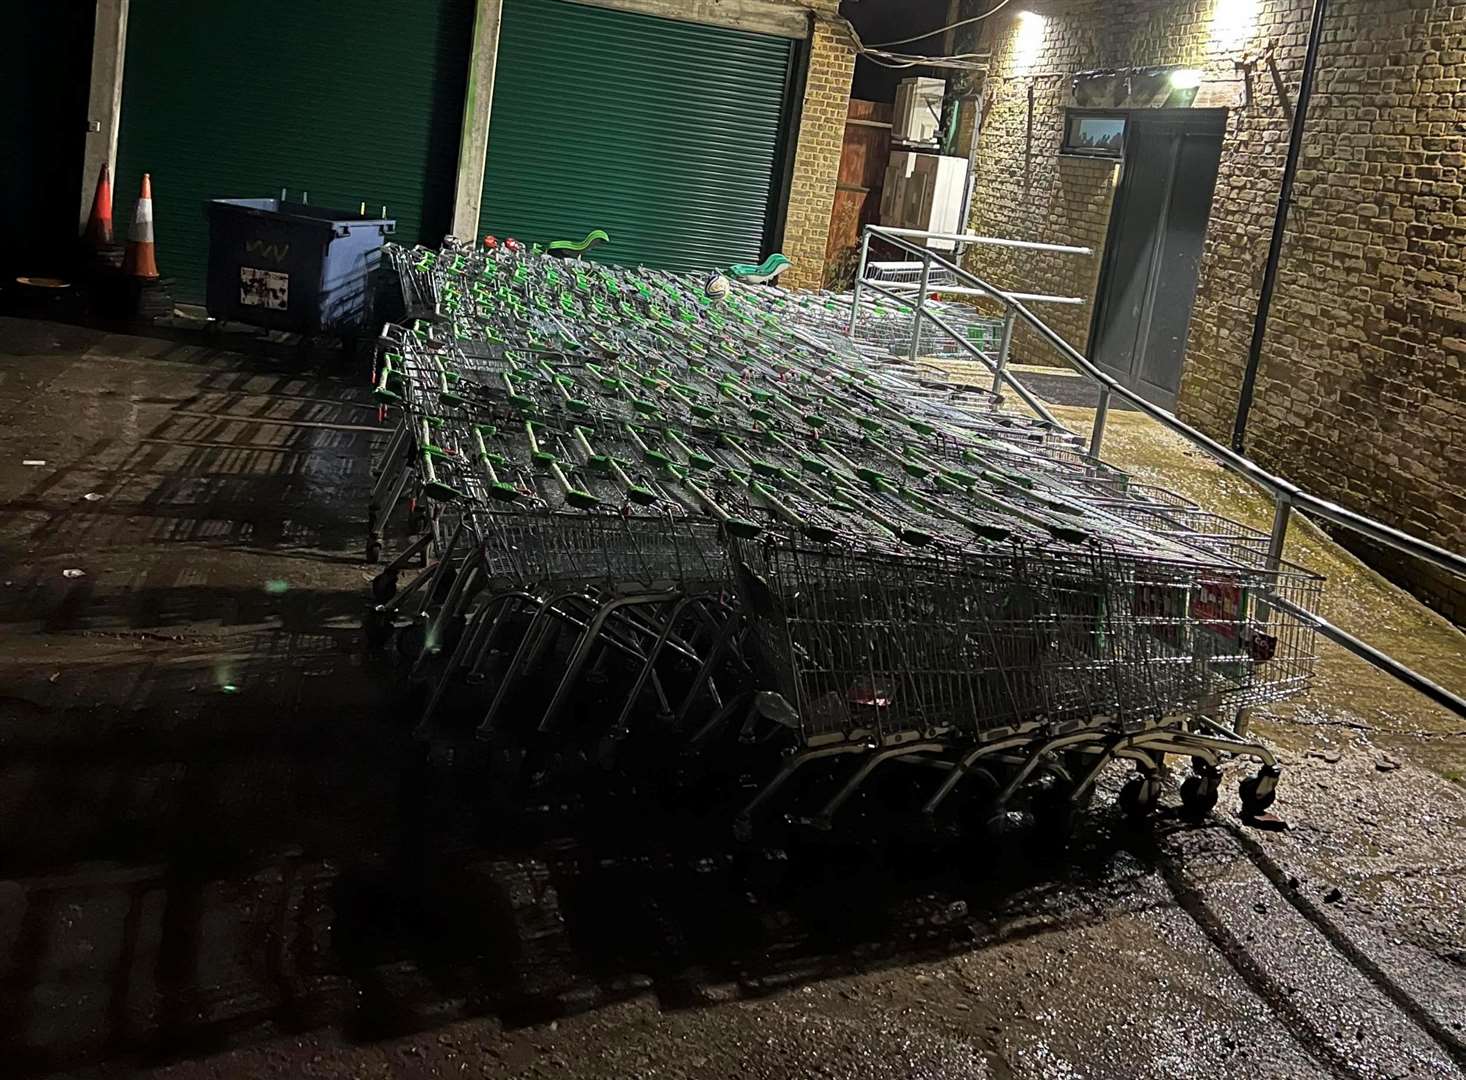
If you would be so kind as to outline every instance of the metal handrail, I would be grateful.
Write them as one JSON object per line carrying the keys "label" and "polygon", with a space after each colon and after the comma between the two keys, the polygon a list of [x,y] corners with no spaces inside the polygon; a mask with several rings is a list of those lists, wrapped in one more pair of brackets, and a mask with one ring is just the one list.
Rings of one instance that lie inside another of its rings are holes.
{"label": "metal handrail", "polygon": [[[1269,544],[1268,565],[1275,569],[1281,562],[1284,542],[1293,510],[1300,510],[1453,574],[1466,577],[1466,558],[1313,494],[1261,467],[1112,379],[1027,308],[1017,296],[986,281],[923,246],[911,243],[904,237],[928,235],[915,230],[866,225],[855,284],[855,303],[862,288],[880,288],[865,278],[866,257],[872,235],[923,260],[923,281],[934,265],[954,273],[957,279],[989,294],[1004,306],[1006,318],[1003,347],[996,364],[977,354],[995,373],[995,387],[1006,381],[1032,409],[1032,395],[1019,390],[1020,382],[1005,369],[1013,319],[1020,318],[1077,370],[1100,388],[1100,397],[1090,438],[1089,456],[1099,460],[1110,402],[1116,396],[1205,452],[1223,466],[1270,494],[1274,501],[1274,518]],[[1460,716],[1466,717],[1466,701],[1314,614],[1280,603],[1279,608],[1306,620],[1333,641]],[[920,290],[913,305],[913,349],[918,339],[921,319],[926,318],[961,342],[961,337],[925,307],[926,289]],[[1044,420],[1054,421],[1047,410],[1035,409]],[[946,234],[930,234],[933,238],[946,239]]]}
{"label": "metal handrail", "polygon": [[[1006,382],[1023,402],[1046,423],[1056,428],[1063,426],[1034,394],[1006,370],[1006,365],[1000,362],[996,364],[979,349],[938,316],[928,311],[925,316],[940,329],[952,337],[960,347],[994,371],[995,377],[993,392],[996,394],[1002,383]],[[867,282],[866,286],[877,293],[899,301],[900,297],[886,289],[883,284]],[[1011,337],[1011,327],[1006,324],[1000,357],[1006,357],[1008,343]]]}

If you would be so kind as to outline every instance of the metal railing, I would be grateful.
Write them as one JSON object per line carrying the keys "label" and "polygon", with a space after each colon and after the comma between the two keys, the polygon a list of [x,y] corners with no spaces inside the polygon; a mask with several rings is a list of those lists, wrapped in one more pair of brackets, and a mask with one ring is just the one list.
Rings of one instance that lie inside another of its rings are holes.
{"label": "metal railing", "polygon": [[[1268,567],[1279,567],[1292,515],[1298,510],[1455,575],[1466,577],[1466,558],[1306,491],[1220,443],[1109,377],[1030,310],[1021,296],[993,285],[912,239],[937,240],[968,244],[986,244],[1068,254],[1092,254],[1092,249],[866,225],[852,297],[852,327],[866,288],[912,305],[913,327],[909,358],[915,361],[923,318],[948,334],[968,353],[993,371],[993,393],[1006,384],[1040,419],[1059,428],[1064,426],[1007,369],[1013,330],[1018,319],[1030,327],[1066,361],[1099,388],[1099,400],[1090,434],[1089,456],[1099,460],[1110,406],[1117,397],[1206,453],[1225,468],[1247,480],[1273,498],[1274,514],[1268,549]],[[1004,307],[1004,325],[997,357],[993,359],[959,335],[926,305],[928,277],[934,266],[948,271],[974,295],[988,296]],[[1276,608],[1304,621],[1348,651],[1462,718],[1466,718],[1466,700],[1322,618],[1278,597],[1271,601]],[[921,283],[915,293],[894,294],[884,284],[866,279],[866,263],[873,236],[922,262]]]}

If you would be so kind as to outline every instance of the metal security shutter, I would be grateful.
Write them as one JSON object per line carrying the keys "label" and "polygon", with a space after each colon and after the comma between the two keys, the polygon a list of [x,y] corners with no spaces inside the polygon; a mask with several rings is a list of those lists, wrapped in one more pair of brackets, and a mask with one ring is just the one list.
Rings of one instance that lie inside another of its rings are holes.
{"label": "metal security shutter", "polygon": [[159,268],[175,280],[174,299],[196,303],[203,299],[207,246],[203,201],[220,197],[272,197],[287,187],[293,199],[308,191],[311,204],[355,211],[363,200],[374,214],[384,205],[399,224],[398,240],[436,242],[451,223],[453,188],[473,22],[473,0],[177,0],[131,0],[116,185],[119,229],[129,223],[142,172],[152,173]]}
{"label": "metal security shutter", "polygon": [[607,230],[612,243],[595,251],[597,260],[677,270],[700,270],[764,258],[773,200],[780,182],[793,43],[788,39],[604,9],[555,0],[504,0],[479,234],[513,235],[530,242],[582,238],[592,227]]}

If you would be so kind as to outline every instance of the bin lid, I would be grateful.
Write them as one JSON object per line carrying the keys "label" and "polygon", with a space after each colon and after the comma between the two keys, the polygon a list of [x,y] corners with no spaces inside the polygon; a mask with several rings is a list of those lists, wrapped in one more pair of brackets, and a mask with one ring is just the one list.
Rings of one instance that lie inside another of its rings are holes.
{"label": "bin lid", "polygon": [[242,213],[262,216],[304,225],[319,225],[332,230],[342,227],[361,226],[390,226],[390,230],[395,230],[396,219],[362,214],[354,211],[271,198],[218,198],[205,201],[205,215]]}

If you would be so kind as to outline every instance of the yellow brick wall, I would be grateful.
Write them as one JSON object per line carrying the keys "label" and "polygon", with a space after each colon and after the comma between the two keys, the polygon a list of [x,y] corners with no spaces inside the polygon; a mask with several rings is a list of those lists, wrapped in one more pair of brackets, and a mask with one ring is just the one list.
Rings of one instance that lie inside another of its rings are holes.
{"label": "yellow brick wall", "polygon": [[823,282],[824,261],[841,154],[855,56],[853,46],[841,28],[823,17],[815,22],[809,49],[808,69],[799,125],[782,249],[792,265],[781,280],[787,287],[818,288]]}
{"label": "yellow brick wall", "polygon": [[[1094,58],[1101,54],[1107,0],[1063,4],[1040,1],[1023,7],[1027,14],[990,23],[980,45],[994,52],[990,72],[985,82],[969,229],[979,235],[1094,247],[1094,258],[977,246],[966,259],[968,268],[999,287],[1058,296],[1094,297],[1117,171],[1112,163],[1058,157],[1070,72],[1096,66]],[[1085,349],[1092,304],[1079,306],[1034,305],[1034,310],[1079,350]],[[1014,335],[1014,359],[1031,363],[1060,363],[1029,329],[1020,325]],[[1029,88],[1033,93],[1031,139],[1029,133]]]}
{"label": "yellow brick wall", "polygon": [[[1248,454],[1306,487],[1457,551],[1466,549],[1466,185],[1466,6],[1428,0],[1335,0],[1330,4],[1295,195],[1249,427]],[[1069,73],[1087,68],[1171,64],[1202,67],[1209,78],[1236,78],[1236,60],[1260,58],[1271,44],[1290,103],[1295,103],[1308,32],[1309,0],[1033,0],[1024,7],[1046,18],[1037,37],[1015,17],[990,19],[979,40],[995,54],[986,90],[994,97],[980,135],[972,229],[1016,238],[1103,244],[1116,169],[1057,157]],[[1180,415],[1219,439],[1230,440],[1286,152],[1289,123],[1265,63],[1255,65],[1250,104],[1230,110],[1192,315],[1179,406]],[[970,265],[998,283],[1093,296],[1100,263],[979,250]],[[1428,574],[1409,573],[1414,588],[1459,621],[1466,618],[1466,589]],[[1075,346],[1085,347],[1092,304],[1042,312]],[[1029,81],[1035,88],[1033,160],[1025,177],[1023,154]],[[1041,359],[1036,342],[1019,340],[1020,359]]]}

